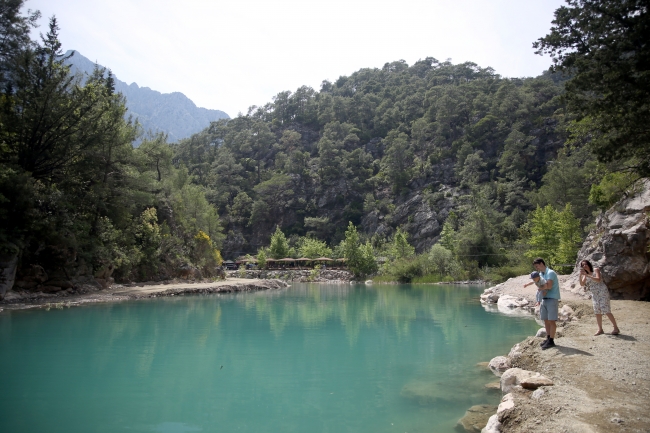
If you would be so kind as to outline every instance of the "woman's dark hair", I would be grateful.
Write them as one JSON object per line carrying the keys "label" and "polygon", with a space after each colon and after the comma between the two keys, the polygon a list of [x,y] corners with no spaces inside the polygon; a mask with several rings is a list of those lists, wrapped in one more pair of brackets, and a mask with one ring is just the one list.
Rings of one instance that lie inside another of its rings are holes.
{"label": "woman's dark hair", "polygon": [[589,268],[591,273],[592,272],[593,274],[593,267],[589,260],[582,260],[581,262],[581,266],[582,268],[582,264],[586,264]]}
{"label": "woman's dark hair", "polygon": [[542,264],[546,267],[545,262],[542,258],[536,258],[535,260],[534,258],[533,264]]}

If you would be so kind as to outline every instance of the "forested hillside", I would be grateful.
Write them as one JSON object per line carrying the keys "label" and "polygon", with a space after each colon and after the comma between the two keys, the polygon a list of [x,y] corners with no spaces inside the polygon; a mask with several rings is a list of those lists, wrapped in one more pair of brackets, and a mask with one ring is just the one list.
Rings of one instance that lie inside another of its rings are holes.
{"label": "forested hillside", "polygon": [[126,109],[124,96],[115,91],[115,83],[111,74],[97,69],[87,78],[72,75],[61,50],[56,19],[51,19],[49,29],[38,43],[29,39],[29,31],[37,15],[20,16],[21,1],[3,4],[0,44],[1,89],[0,102],[0,267],[3,271],[0,288],[8,281],[10,289],[17,270],[18,288],[54,291],[79,285],[85,279],[99,278],[104,283],[114,277],[120,280],[142,280],[168,278],[193,269],[205,276],[214,275],[221,260],[217,246],[222,236],[219,218],[214,207],[209,204],[201,187],[193,183],[186,170],[171,166],[172,152],[163,135],[144,140],[136,150],[132,144],[138,136],[138,127],[125,118]]}
{"label": "forested hillside", "polygon": [[[363,69],[332,82],[323,81],[319,90],[306,87],[280,93],[270,102],[232,119],[222,119],[189,138],[170,144],[164,135],[148,137],[135,149],[138,127],[128,120],[127,102],[110,73],[97,68],[88,78],[73,75],[62,51],[55,18],[40,42],[29,38],[38,14],[20,15],[22,0],[0,0],[0,204],[0,288],[17,273],[22,288],[60,290],[76,278],[135,280],[171,278],[189,273],[211,277],[223,258],[257,253],[261,264],[267,256],[343,257],[358,276],[376,272],[405,281],[428,275],[449,278],[502,278],[527,272],[531,256],[543,256],[554,265],[571,264],[595,212],[614,203],[650,171],[648,142],[647,11],[635,2],[569,1],[571,7],[558,9],[551,33],[534,44],[554,57],[555,65],[539,77],[510,79],[472,63],[454,64],[429,57],[410,65],[403,61],[388,62],[380,69]],[[566,31],[578,27],[585,39]],[[388,262],[378,269],[379,257],[388,257]]]}
{"label": "forested hillside", "polygon": [[186,165],[195,182],[205,187],[209,200],[218,207],[227,236],[223,246],[226,257],[254,251],[267,244],[277,224],[289,236],[313,236],[335,245],[342,240],[349,220],[377,246],[390,239],[399,226],[405,231],[418,252],[424,252],[438,240],[446,220],[463,240],[465,252],[481,265],[502,263],[499,251],[514,244],[529,212],[539,205],[551,204],[560,210],[569,202],[579,203],[574,209],[586,225],[594,208],[586,202],[595,173],[589,172],[590,157],[580,150],[569,151],[558,161],[558,153],[565,143],[566,110],[558,98],[562,91],[562,77],[548,74],[535,78],[509,79],[471,63],[455,65],[428,58],[409,65],[402,61],[392,62],[379,69],[363,69],[332,83],[324,81],[319,92],[307,87],[281,93],[263,107],[252,107],[246,115],[215,123],[201,133],[174,145],[174,163]]}

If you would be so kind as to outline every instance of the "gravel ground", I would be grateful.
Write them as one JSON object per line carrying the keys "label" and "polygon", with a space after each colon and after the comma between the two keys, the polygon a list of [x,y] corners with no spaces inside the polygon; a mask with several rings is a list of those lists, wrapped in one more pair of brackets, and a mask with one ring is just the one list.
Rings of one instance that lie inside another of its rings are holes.
{"label": "gravel ground", "polygon": [[[612,310],[622,334],[617,336],[610,335],[612,327],[607,318],[603,316],[604,335],[594,336],[597,326],[590,300],[585,300],[579,289],[572,293],[568,287],[562,291],[563,304],[568,305],[575,311],[574,319],[558,327],[557,347],[543,351],[540,347],[541,338],[530,337],[520,344],[522,356],[513,361],[513,366],[538,372],[553,380],[554,386],[543,387],[543,394],[536,399],[529,390],[515,394],[515,407],[502,421],[502,432],[574,432],[579,433],[604,432],[650,432],[650,303],[637,301],[612,301]],[[530,291],[531,287],[523,289],[523,283],[529,281],[527,275],[507,281],[498,289],[500,294],[530,297],[523,291]]]}

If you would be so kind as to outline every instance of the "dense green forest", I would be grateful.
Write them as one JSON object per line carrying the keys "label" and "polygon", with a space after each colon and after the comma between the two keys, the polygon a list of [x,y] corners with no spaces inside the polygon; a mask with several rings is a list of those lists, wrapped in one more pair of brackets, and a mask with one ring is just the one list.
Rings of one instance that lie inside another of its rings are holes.
{"label": "dense green forest", "polygon": [[[54,17],[46,35],[38,43],[28,37],[37,15],[20,15],[21,0],[2,0],[0,61],[2,85],[0,124],[0,240],[4,254],[16,254],[23,275],[37,264],[52,272],[80,275],[115,269],[113,276],[124,281],[175,277],[181,268],[198,268],[203,276],[212,276],[221,259],[261,253],[263,258],[281,253],[294,256],[327,254],[356,260],[358,275],[378,271],[406,281],[429,274],[458,278],[500,278],[525,272],[530,257],[541,254],[554,264],[571,264],[595,213],[616,201],[641,176],[648,174],[647,48],[641,23],[647,21],[647,9],[637,2],[567,1],[569,6],[558,9],[551,33],[534,44],[538,50],[553,55],[556,64],[539,77],[507,78],[473,63],[452,64],[429,57],[409,65],[401,59],[322,83],[319,91],[305,86],[278,94],[269,102],[232,119],[221,120],[188,139],[169,144],[164,135],[146,135],[139,148],[131,144],[143,131],[125,115],[125,99],[115,92],[111,71],[98,70],[88,79],[71,76],[62,53]],[[598,20],[608,20],[594,6],[625,17],[621,31],[631,39],[628,55],[593,56],[603,51],[595,42],[583,57],[565,48],[586,43],[561,31],[568,26],[583,26],[585,34],[617,32]],[[628,100],[602,98],[615,93],[625,75]],[[388,265],[377,269],[375,257],[389,257]]]}

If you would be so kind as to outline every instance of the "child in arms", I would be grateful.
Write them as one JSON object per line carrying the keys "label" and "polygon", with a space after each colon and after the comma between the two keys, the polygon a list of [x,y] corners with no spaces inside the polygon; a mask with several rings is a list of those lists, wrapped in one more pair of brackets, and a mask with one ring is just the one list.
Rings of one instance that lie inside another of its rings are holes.
{"label": "child in arms", "polygon": [[541,290],[540,288],[545,286],[547,282],[536,270],[530,274],[530,278],[534,281],[524,284],[524,288],[530,285],[535,284],[538,288],[536,296],[536,306],[539,306],[542,300],[548,291],[549,290]]}

